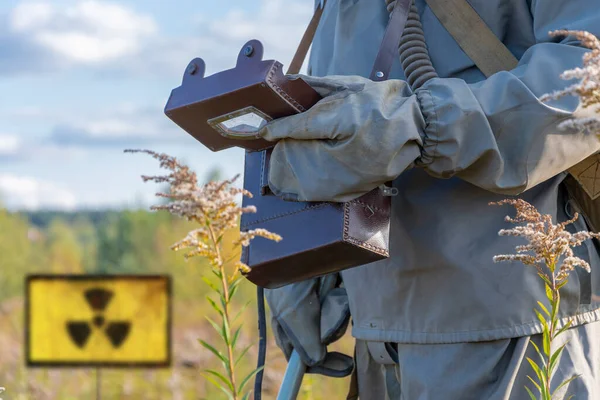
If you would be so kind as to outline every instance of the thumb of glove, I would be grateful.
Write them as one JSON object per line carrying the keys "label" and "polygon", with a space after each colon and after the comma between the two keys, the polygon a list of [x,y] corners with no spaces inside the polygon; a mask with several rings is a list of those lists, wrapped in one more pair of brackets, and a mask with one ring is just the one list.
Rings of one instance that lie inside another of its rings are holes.
{"label": "thumb of glove", "polygon": [[346,333],[350,318],[350,311],[347,294],[345,288],[339,287],[329,291],[326,296],[322,305],[320,322],[321,334],[321,342],[326,346],[340,339]]}
{"label": "thumb of glove", "polygon": [[[321,327],[321,342],[325,347],[341,338],[345,333],[349,324],[350,318],[350,312],[347,294],[345,288],[339,287],[328,291],[322,303],[320,329]],[[318,365],[308,367],[307,372],[313,374],[319,374],[332,377],[344,377],[349,375],[352,371],[354,367],[354,362],[352,357],[338,352],[327,352],[323,361]]]}

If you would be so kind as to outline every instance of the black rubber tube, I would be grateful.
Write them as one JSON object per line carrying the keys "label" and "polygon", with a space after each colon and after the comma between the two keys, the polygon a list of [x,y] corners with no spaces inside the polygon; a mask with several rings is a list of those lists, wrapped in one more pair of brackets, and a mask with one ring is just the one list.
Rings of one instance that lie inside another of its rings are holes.
{"label": "black rubber tube", "polygon": [[265,309],[264,288],[257,286],[257,301],[258,319],[259,341],[259,349],[258,354],[257,369],[260,369],[255,378],[254,393],[254,400],[261,400],[262,396],[262,385],[264,373],[264,368],[266,360],[267,339],[266,313]]}

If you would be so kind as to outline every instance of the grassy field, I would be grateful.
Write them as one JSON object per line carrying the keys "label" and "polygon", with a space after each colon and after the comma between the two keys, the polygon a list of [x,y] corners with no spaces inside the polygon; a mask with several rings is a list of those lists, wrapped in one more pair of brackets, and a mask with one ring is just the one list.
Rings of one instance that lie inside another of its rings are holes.
{"label": "grassy field", "polygon": [[[3,400],[96,399],[96,371],[88,369],[29,369],[24,365],[23,298],[25,277],[31,273],[47,273],[170,274],[173,282],[173,362],[170,368],[153,370],[147,369],[126,370],[108,369],[101,371],[102,399],[172,399],[176,400],[199,399],[225,399],[224,394],[204,379],[202,370],[208,368],[219,370],[220,364],[213,355],[199,345],[198,339],[202,339],[218,347],[220,343],[216,333],[204,316],[219,319],[204,297],[211,292],[201,278],[212,275],[200,259],[184,262],[182,254],[169,250],[169,246],[184,236],[194,225],[163,214],[143,211],[85,214],[81,213],[69,214],[43,213],[29,215],[8,213],[0,209],[0,386],[7,389],[0,396]],[[234,312],[250,300],[250,304],[241,317],[242,331],[238,346],[253,345],[240,366],[239,379],[256,366],[258,344],[255,287],[245,280],[236,295]],[[306,375],[300,399],[344,399],[349,379],[337,379]],[[287,363],[269,331],[269,342],[264,381],[264,399],[275,399]],[[334,347],[351,355],[353,346],[351,338],[346,337]]]}
{"label": "grassy field", "polygon": [[[175,400],[200,399],[218,399],[225,398],[224,394],[215,388],[202,377],[201,372],[204,368],[219,368],[215,358],[198,344],[197,339],[201,338],[212,343],[219,343],[212,328],[202,319],[207,307],[202,303],[177,302],[174,306],[173,335],[173,362],[171,368],[159,369],[104,369],[100,372],[102,399],[171,399]],[[16,298],[3,302],[2,307],[2,322],[0,326],[0,386],[6,387],[6,392],[2,395],[4,400],[39,399],[94,399],[96,394],[96,371],[92,369],[64,369],[26,368],[23,356],[23,298]],[[343,398],[348,383],[348,379],[336,379],[308,375],[304,378],[302,395],[298,398],[309,400],[332,399]],[[267,366],[265,370],[263,399],[274,399],[285,369],[285,360],[270,334]],[[251,307],[247,313],[244,325],[244,336],[239,340],[244,344],[257,343],[255,316]],[[250,371],[256,361],[257,345],[253,345],[241,369],[242,373]],[[351,338],[347,337],[334,347],[351,354],[352,348]]]}

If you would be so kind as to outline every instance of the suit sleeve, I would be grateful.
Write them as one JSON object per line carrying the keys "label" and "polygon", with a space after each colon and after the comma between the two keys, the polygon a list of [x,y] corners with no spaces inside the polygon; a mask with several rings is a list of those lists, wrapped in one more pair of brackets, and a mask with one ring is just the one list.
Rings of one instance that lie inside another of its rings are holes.
{"label": "suit sleeve", "polygon": [[581,65],[583,55],[588,51],[571,38],[551,38],[549,32],[556,29],[585,30],[596,35],[600,35],[600,6],[596,0],[534,0],[531,6],[536,40],[536,44],[528,49],[514,70],[495,74],[484,81],[469,85],[461,79],[437,78],[429,82],[416,93],[425,121],[421,155],[415,163],[433,176],[443,178],[456,176],[484,189],[501,194],[518,194],[568,169],[599,150],[600,143],[595,136],[576,131],[559,131],[557,124],[572,117],[579,100],[571,96],[549,103],[542,103],[539,97],[573,83],[561,80],[560,73]]}

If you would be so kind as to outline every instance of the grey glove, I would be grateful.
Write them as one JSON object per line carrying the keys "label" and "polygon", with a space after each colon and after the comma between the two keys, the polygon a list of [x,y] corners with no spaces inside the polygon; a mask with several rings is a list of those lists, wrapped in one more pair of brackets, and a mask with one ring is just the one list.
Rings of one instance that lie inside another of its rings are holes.
{"label": "grey glove", "polygon": [[368,192],[386,182],[395,179],[421,155],[422,135],[425,128],[425,123],[418,100],[404,81],[396,80],[376,82],[357,76],[331,76],[322,78],[302,76],[324,98],[308,110],[302,113],[272,121],[263,128],[260,135],[267,140],[278,141],[273,150],[270,163],[269,182],[271,190],[277,195],[287,200],[312,201],[348,201]]}
{"label": "grey glove", "polygon": [[301,282],[275,289],[266,289],[265,293],[272,315],[271,322],[277,344],[289,361],[293,349],[298,352],[302,360],[308,366],[307,373],[317,373],[330,376],[346,376],[352,371],[353,361],[351,357],[335,352],[327,353],[327,346],[343,336],[349,324],[350,314],[348,301],[345,289],[341,287],[335,287],[339,277],[339,274],[332,274],[324,277]]}

